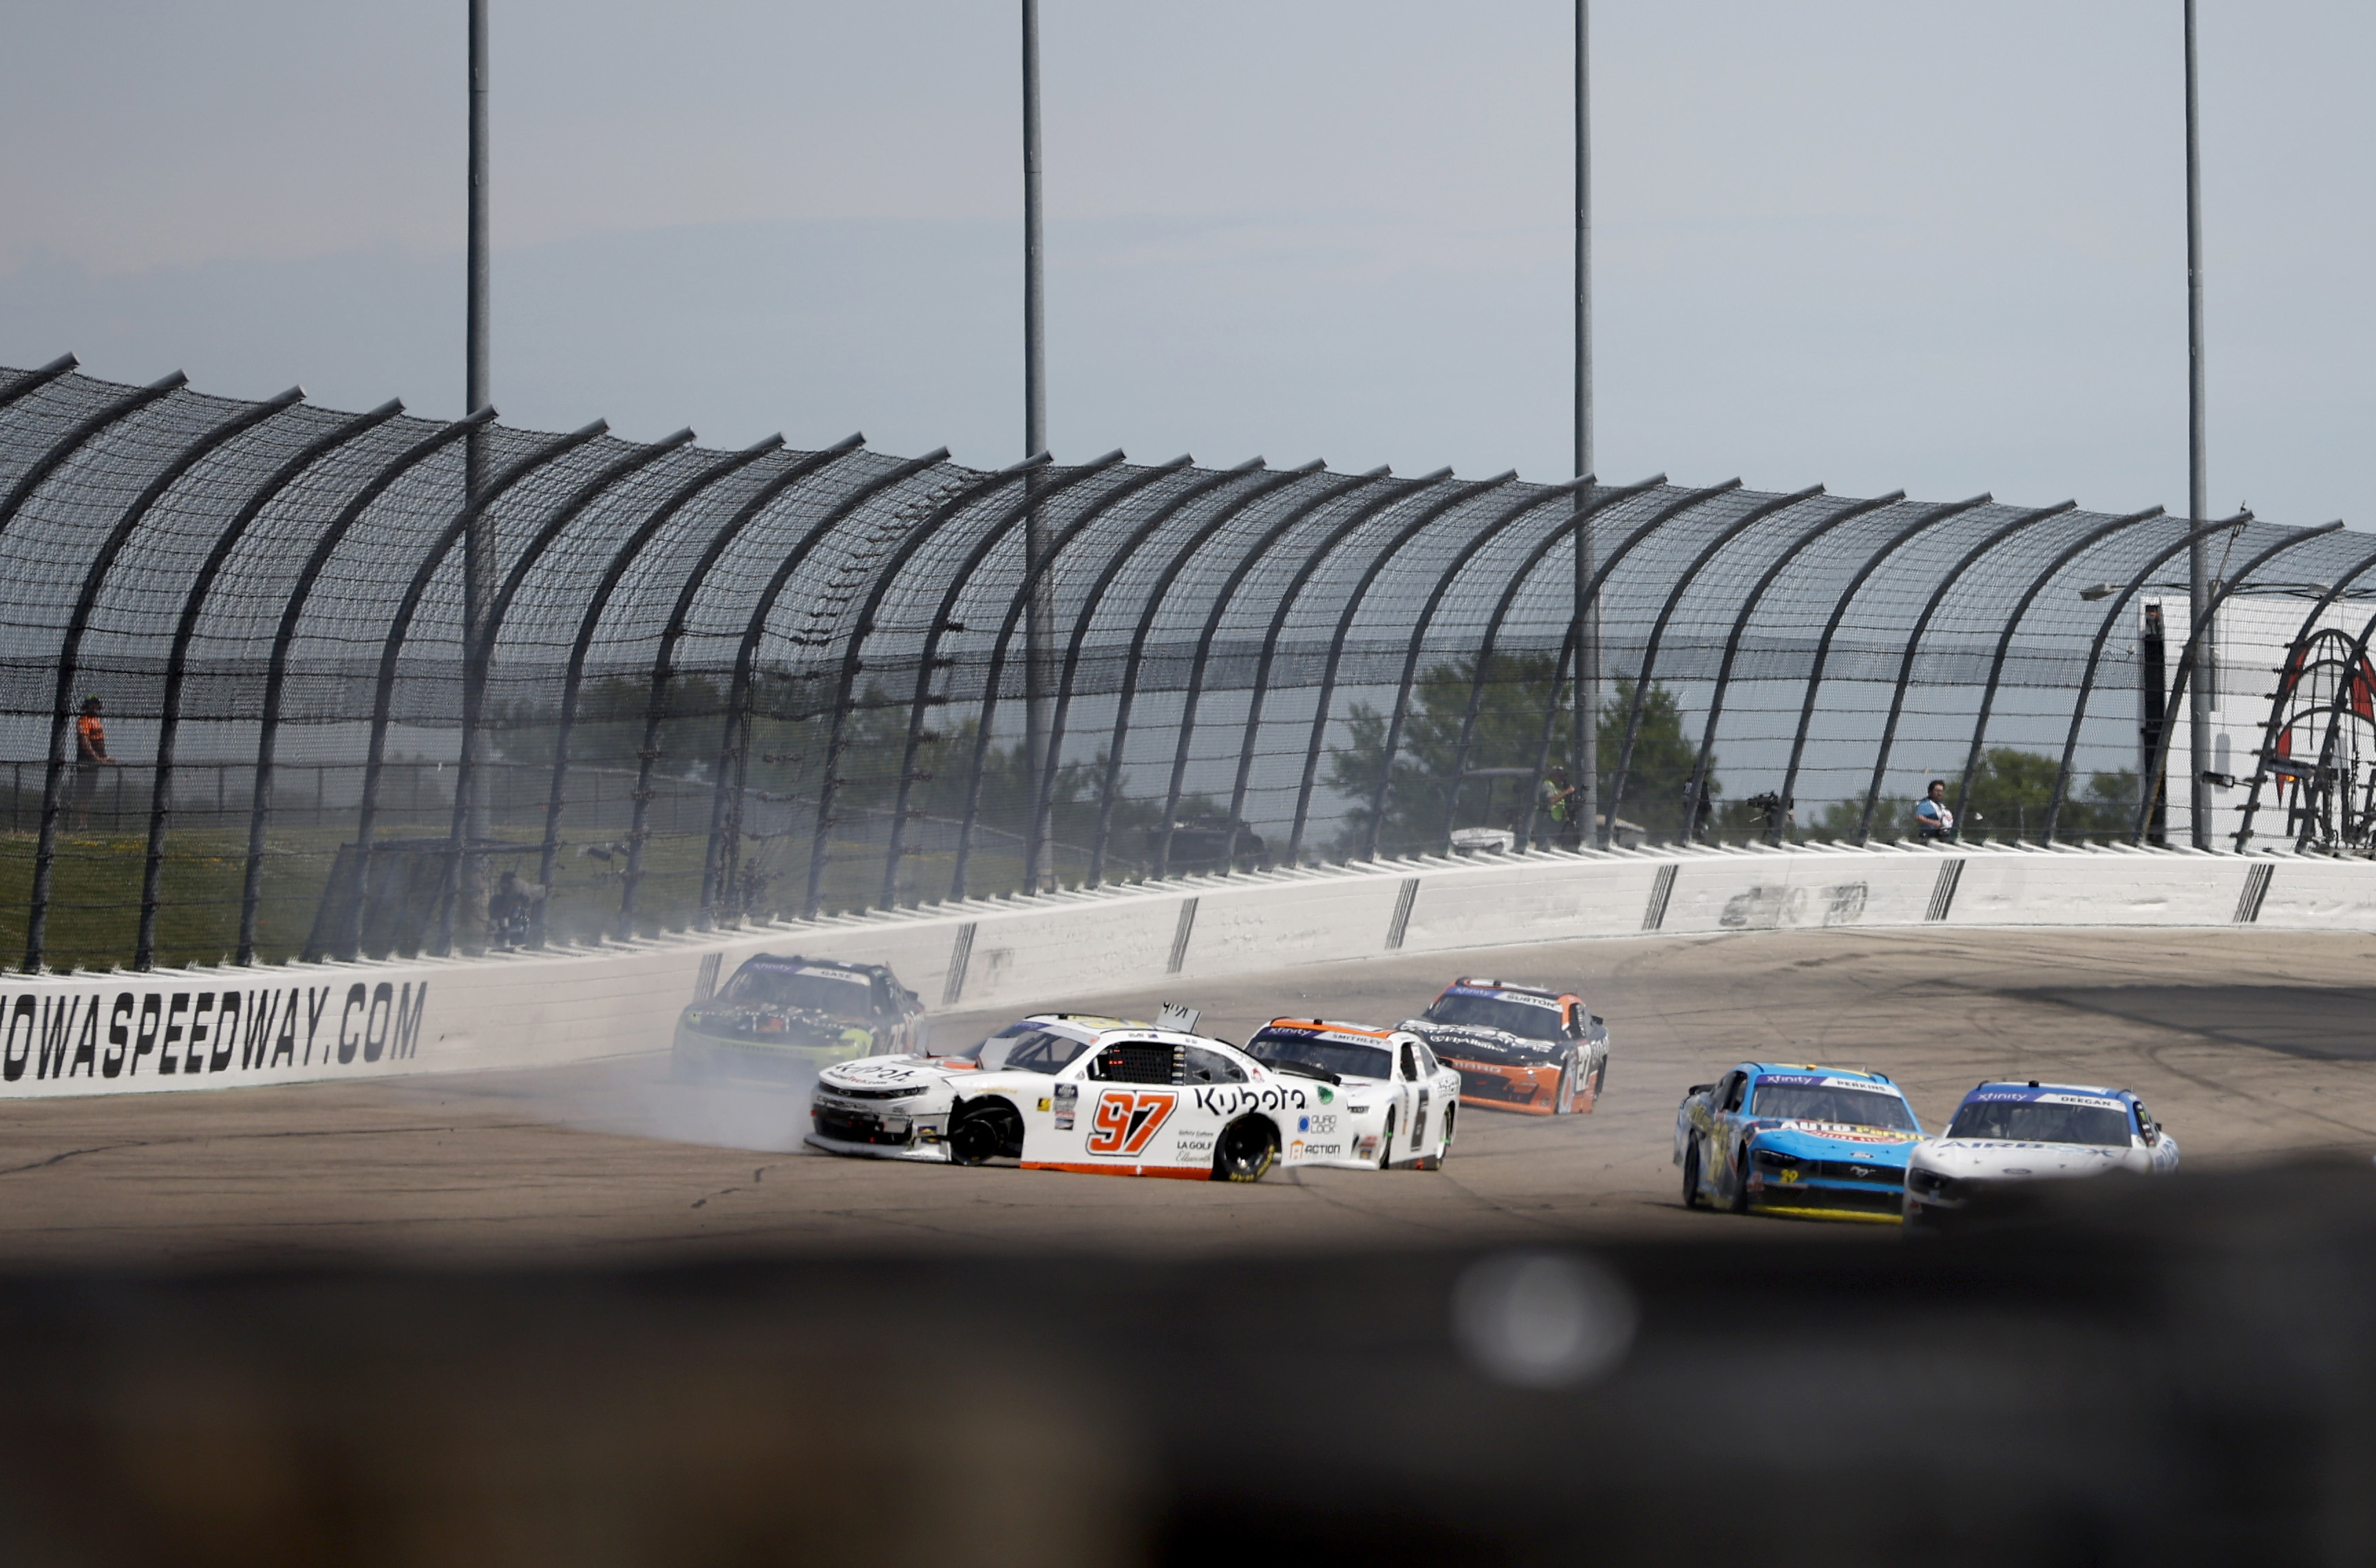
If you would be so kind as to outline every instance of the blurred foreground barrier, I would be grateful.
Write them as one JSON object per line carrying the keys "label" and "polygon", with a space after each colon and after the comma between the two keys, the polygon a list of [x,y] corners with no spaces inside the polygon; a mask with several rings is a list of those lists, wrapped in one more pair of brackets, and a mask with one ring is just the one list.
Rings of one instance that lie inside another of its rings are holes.
{"label": "blurred foreground barrier", "polygon": [[731,1565],[818,1562],[1115,1565],[1284,1561],[1497,1563],[1800,1561],[2024,1563],[2363,1562],[2375,1534],[2376,1174],[2354,1161],[2229,1176],[2072,1183],[1988,1226],[1937,1239],[1831,1233],[1710,1217],[1705,1240],[1584,1248],[1550,1232],[1534,1248],[1144,1261],[1087,1255],[773,1258],[588,1270],[281,1272],[0,1277],[11,1397],[0,1410],[0,1533],[10,1562],[33,1564]]}
{"label": "blurred foreground barrier", "polygon": [[937,1007],[1057,1007],[1119,988],[1175,982],[1189,1001],[1199,980],[1372,957],[1573,939],[1802,928],[1920,926],[2221,926],[2376,930],[2376,864],[2358,860],[2144,850],[1867,849],[1512,855],[1485,861],[1427,859],[992,900],[587,948],[500,953],[479,957],[0,978],[0,1098],[177,1089],[418,1072],[529,1067],[665,1048],[677,1013],[753,954],[770,951],[885,964]]}

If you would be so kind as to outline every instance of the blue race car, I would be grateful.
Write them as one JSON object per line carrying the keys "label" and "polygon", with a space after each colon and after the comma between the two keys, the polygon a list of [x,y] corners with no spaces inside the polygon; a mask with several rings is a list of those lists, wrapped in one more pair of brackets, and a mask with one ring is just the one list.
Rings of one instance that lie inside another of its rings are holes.
{"label": "blue race car", "polygon": [[1685,1206],[1722,1203],[1737,1213],[1754,1212],[1798,1218],[1900,1223],[1909,1153],[1926,1134],[1902,1092],[1882,1074],[1802,1064],[1743,1063],[1712,1084],[1693,1086],[1678,1109],[1673,1158],[1681,1168]]}

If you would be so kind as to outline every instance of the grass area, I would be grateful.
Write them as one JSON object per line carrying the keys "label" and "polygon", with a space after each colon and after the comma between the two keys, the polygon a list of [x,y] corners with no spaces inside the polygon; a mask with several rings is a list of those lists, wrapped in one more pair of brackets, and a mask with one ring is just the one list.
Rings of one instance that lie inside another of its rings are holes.
{"label": "grass area", "polygon": [[[130,964],[136,952],[146,846],[143,834],[62,834],[53,872],[43,957],[52,968],[105,969]],[[160,968],[230,962],[236,952],[246,855],[245,833],[232,829],[192,829],[171,834],[161,869],[156,961]],[[324,827],[269,834],[259,888],[257,961],[279,964],[303,956],[346,834]],[[624,879],[624,854],[604,860],[564,841],[548,898],[545,926],[552,941],[577,941],[615,933]],[[639,930],[683,929],[698,916],[706,836],[657,834],[647,842],[637,901]],[[35,836],[0,833],[0,961],[14,967],[23,953],[34,867]],[[883,847],[861,840],[831,844],[819,902],[826,911],[864,909],[881,902]],[[768,876],[759,902],[782,913],[797,912],[806,898],[809,846],[805,841],[758,861]],[[906,856],[899,901],[909,904],[945,897],[955,856],[938,853]],[[979,897],[1019,888],[1024,866],[1019,854],[977,852],[969,862],[968,887]],[[537,874],[536,836],[523,831],[497,835],[527,851],[491,856],[494,869]],[[375,856],[374,878],[401,862],[397,855]],[[423,837],[419,827],[398,827],[384,837]],[[415,909],[434,907],[416,896]]]}

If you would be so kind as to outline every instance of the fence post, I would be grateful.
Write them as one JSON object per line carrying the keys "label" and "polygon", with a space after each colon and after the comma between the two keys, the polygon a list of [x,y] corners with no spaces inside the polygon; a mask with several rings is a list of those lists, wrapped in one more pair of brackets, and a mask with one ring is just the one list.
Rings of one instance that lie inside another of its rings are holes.
{"label": "fence post", "polygon": [[[172,800],[172,772],[174,765],[182,695],[186,679],[189,649],[212,586],[231,554],[265,507],[316,462],[397,416],[403,409],[400,401],[392,399],[364,413],[349,418],[302,448],[254,491],[217,539],[185,594],[166,663],[157,760],[143,872],[140,921],[134,968],[146,969],[153,956],[157,921],[161,901],[161,873]],[[226,814],[224,764],[215,764],[218,827]]]}
{"label": "fence post", "polygon": [[[1426,507],[1372,557],[1348,596],[1326,656],[1291,824],[1287,860],[1290,865],[1300,863],[1303,838],[1343,650],[1360,610],[1380,572],[1414,539],[1450,510],[1515,479],[1515,469],[1463,486]],[[1289,607],[1305,586],[1305,575],[1314,570],[1325,554],[1332,553],[1336,540],[1312,558],[1289,590],[1279,613],[1282,624]]]}
{"label": "fence post", "polygon": [[[179,371],[102,406],[46,448],[0,503],[0,537],[5,537],[22,507],[42,484],[79,450],[111,427],[182,387],[187,379]],[[28,924],[24,972],[39,973],[42,968],[50,884],[50,857],[54,853],[57,783],[64,762],[61,754],[67,724],[65,715],[53,713],[45,776],[44,801],[39,829],[42,849],[38,850]],[[22,385],[12,390],[12,397],[32,387]]]}
{"label": "fence post", "polygon": [[[865,640],[873,629],[873,615],[908,561],[928,541],[964,512],[978,496],[1047,465],[1049,458],[1043,453],[991,474],[979,475],[953,488],[925,520],[910,530],[876,574],[852,624],[829,713],[829,730],[824,754],[804,905],[804,917],[814,919],[822,898],[824,869],[827,859],[833,804],[839,781],[836,774]],[[738,669],[747,668],[748,655],[754,652],[766,612],[790,573],[780,574],[746,631],[745,657],[738,659]]]}
{"label": "fence post", "polygon": [[[2076,695],[2056,780],[2038,841],[2050,846],[2054,841],[2061,804],[2066,794],[2073,760],[2103,649],[2124,608],[2155,571],[2173,556],[2191,548],[2199,537],[2206,539],[2237,524],[2242,518],[2230,518],[2187,530],[2177,541],[2142,564],[2108,609],[2093,640],[2080,687]],[[2150,787],[2141,778],[2141,794]]]}
{"label": "fence post", "polygon": [[[1036,783],[1032,806],[1035,821],[1048,810],[1066,731],[1076,676],[1087,637],[1115,578],[1135,558],[1141,546],[1189,505],[1231,481],[1263,469],[1263,458],[1255,457],[1227,470],[1216,470],[1185,486],[1156,510],[1118,547],[1083,599],[1084,612],[1076,620],[1068,642],[1051,717],[1047,760]],[[949,897],[964,898],[974,820],[973,806],[969,803],[960,831]],[[1087,882],[1097,885],[1103,876],[1102,831],[1093,842]],[[1100,823],[1108,818],[1106,799],[1100,798]],[[1114,772],[1110,753],[1108,777]],[[1175,463],[1186,466],[1185,457]]]}
{"label": "fence post", "polygon": [[1780,793],[1786,798],[1795,798],[1798,778],[1815,708],[1816,701],[1834,642],[1851,603],[1871,576],[1918,534],[1935,525],[1991,502],[1992,497],[1985,493],[1968,501],[1937,507],[1916,517],[1868,556],[1836,598],[1817,644],[1802,699],[1802,705]]}
{"label": "fence post", "polygon": [[[1455,751],[1452,780],[1447,795],[1444,834],[1447,842],[1455,822],[1461,782],[1465,777],[1493,653],[1502,627],[1533,570],[1555,545],[1572,537],[1573,528],[1550,532],[1512,575],[1488,621],[1472,671],[1471,687]],[[1606,559],[1598,561],[1580,601],[1595,607],[1602,588],[1633,552],[1669,522],[1741,485],[1738,478],[1686,493],[1653,513]],[[1581,624],[1573,616],[1573,599],[1566,639],[1555,659],[1543,728],[1546,758],[1559,701],[1558,662],[1581,636]],[[1531,835],[1534,792],[1530,786],[1527,793],[1525,833]],[[1664,474],[1634,488],[1635,493],[1645,493],[1665,483]],[[1573,526],[1586,527],[1603,509],[1598,505]]]}
{"label": "fence post", "polygon": [[[1435,615],[1460,573],[1491,543],[1537,508],[1561,497],[1580,494],[1594,482],[1589,475],[1533,492],[1499,513],[1456,556],[1445,564],[1413,624],[1385,735],[1378,783],[1370,802],[1371,824],[1362,853],[1364,859],[1375,860],[1379,849],[1381,829],[1402,733],[1418,678],[1418,664]],[[1638,493],[1636,488],[1594,492],[1583,509],[1583,521],[1608,504]]]}
{"label": "fence post", "polygon": [[2112,533],[2161,516],[2164,508],[2157,507],[2113,519],[2091,530],[2057,555],[2049,566],[2033,578],[2009,614],[1996,644],[1954,812],[1957,822],[1950,839],[1960,841],[1973,779],[1980,766],[1984,738],[2013,637],[2031,603],[2053,577],[2086,550]]}
{"label": "fence post", "polygon": [[[1729,634],[1710,698],[1709,708],[1687,786],[1686,800],[1694,803],[1701,798],[1709,773],[1712,749],[1738,653],[1752,617],[1766,592],[1788,565],[1804,551],[1845,523],[1904,501],[1905,492],[1899,491],[1879,498],[1856,503],[1836,513],[1792,542],[1775,559],[1750,591]],[[1769,837],[1778,840],[1780,818],[1777,814]]]}
{"label": "fence post", "polygon": [[[569,434],[549,440],[485,483],[470,491],[458,513],[430,542],[393,612],[381,647],[357,818],[354,902],[341,955],[351,957],[361,953],[373,858],[378,790],[400,655],[421,600],[447,554],[473,529],[483,513],[529,473],[600,437],[608,426],[599,420]],[[464,732],[457,756],[455,790],[457,802],[465,801],[469,790],[470,736]],[[449,856],[441,901],[441,931],[450,931],[450,899],[459,875],[458,860]]]}
{"label": "fence post", "polygon": [[[1653,624],[1634,678],[1631,704],[1609,795],[1603,809],[1612,824],[1623,801],[1639,721],[1655,677],[1655,667],[1665,632],[1684,594],[1714,558],[1734,540],[1766,517],[1825,493],[1824,485],[1816,485],[1791,494],[1773,498],[1751,509],[1720,530],[1678,576]],[[1695,841],[1701,803],[1693,798],[1685,802],[1684,842]]]}
{"label": "fence post", "polygon": [[1909,632],[1893,691],[1890,709],[1876,753],[1874,771],[1865,796],[1856,837],[1859,846],[1869,842],[1871,823],[1879,799],[1913,671],[1930,622],[1946,597],[1970,569],[2004,540],[2034,525],[2073,510],[2076,503],[2070,502],[2022,514],[1975,542],[1938,581]]}
{"label": "fence post", "polygon": [[[991,522],[954,572],[923,636],[887,835],[882,908],[896,908],[898,868],[904,849],[905,826],[937,650],[961,595],[980,563],[1018,520],[1036,531],[1045,509],[1068,490],[1121,464],[1124,455],[1118,448],[1051,481],[1035,470],[1021,499]],[[1012,603],[1028,610],[1039,589],[1038,560],[1028,564],[1024,580]],[[1082,524],[1075,524],[1045,557],[1052,559]],[[1162,471],[1149,469],[1137,482],[1125,481],[1125,489],[1135,489]],[[1032,870],[1027,858],[1024,885],[1032,890]],[[986,732],[978,729],[978,744],[986,743]],[[1031,749],[1026,746],[1027,772]]]}
{"label": "fence post", "polygon": [[1100,791],[1099,823],[1091,849],[1089,878],[1093,883],[1102,880],[1114,806],[1118,798],[1120,774],[1138,680],[1155,620],[1167,600],[1170,588],[1193,558],[1221,529],[1261,499],[1286,489],[1325,469],[1317,459],[1293,469],[1279,471],[1253,485],[1218,509],[1171,557],[1142,600],[1135,635],[1126,647],[1123,672],[1108,753],[1108,763]]}

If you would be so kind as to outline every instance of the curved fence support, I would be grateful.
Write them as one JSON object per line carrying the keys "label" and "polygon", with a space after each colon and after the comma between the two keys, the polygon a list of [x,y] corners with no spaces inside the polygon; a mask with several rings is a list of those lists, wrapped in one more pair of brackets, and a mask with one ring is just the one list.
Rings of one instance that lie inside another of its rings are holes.
{"label": "curved fence support", "polygon": [[295,635],[315,583],[354,525],[398,480],[423,461],[493,421],[493,410],[484,410],[454,423],[435,429],[386,464],[358,492],[318,539],[289,591],[267,665],[251,801],[248,842],[244,873],[237,960],[242,966],[255,963],[260,911],[262,879],[278,737],[283,711],[289,659]]}
{"label": "curved fence support", "polygon": [[[1802,552],[1846,523],[1904,501],[1904,491],[1857,503],[1827,517],[1789,544],[1767,568],[1749,592],[1729,630],[1710,698],[1709,708],[1686,788],[1686,802],[1699,802],[1709,774],[1712,750],[1738,655],[1749,626],[1767,590]],[[1787,811],[1790,803],[1786,798],[1782,808]]]}
{"label": "curved fence support", "polygon": [[[2202,620],[2191,625],[2178,662],[2165,713],[2174,715],[2184,699],[2204,632],[2216,624],[2216,611],[2262,567],[2278,556],[2319,538],[2341,530],[2346,525],[2339,520],[2299,531],[2260,551],[2235,572],[2207,601]],[[2130,842],[2141,845],[2147,831],[2156,797],[2167,762],[2174,723],[2163,723],[2145,777],[2140,781],[2140,806]],[[2190,835],[2198,849],[2205,847],[2206,825],[2199,821],[2192,823]]]}
{"label": "curved fence support", "polygon": [[[1048,545],[1017,588],[996,634],[987,669],[962,809],[949,897],[963,898],[993,719],[1007,656],[1016,626],[1028,612],[1045,579],[1052,577],[1070,545],[1115,507],[1146,486],[1189,466],[1193,459],[1184,456],[1147,469],[1119,485]],[[1027,895],[1038,891],[1038,868],[1044,845],[1041,826],[1048,818],[1052,780],[1060,767],[1061,733],[1051,723],[1046,754],[1032,782],[1025,842],[1023,889]],[[1077,648],[1077,633],[1094,614],[1095,598],[1084,601],[1072,647]],[[939,621],[944,624],[955,609],[955,585]],[[902,790],[913,769],[913,749],[902,773]],[[971,562],[958,573],[959,584],[976,568]],[[1167,515],[1177,509],[1167,505],[1161,512]]]}
{"label": "curved fence support", "polygon": [[[1635,677],[1616,766],[1604,810],[1612,824],[1622,805],[1640,720],[1654,677],[1666,630],[1686,592],[1710,563],[1730,544],[1764,519],[1826,493],[1824,486],[1816,485],[1786,496],[1778,496],[1749,510],[1713,537],[1677,578],[1651,627]],[[1684,837],[1688,841],[1697,838],[1699,802],[1686,801]]]}
{"label": "curved fence support", "polygon": [[189,651],[212,588],[233,551],[266,507],[315,464],[399,414],[404,405],[394,399],[346,421],[301,449],[255,490],[216,540],[184,597],[166,663],[143,873],[139,923],[134,963],[137,971],[153,967],[167,833],[171,812],[182,698],[186,681]]}
{"label": "curved fence support", "polygon": [[1413,624],[1383,746],[1379,778],[1369,803],[1370,826],[1362,851],[1363,860],[1374,860],[1379,852],[1384,816],[1391,793],[1393,770],[1418,679],[1418,663],[1423,656],[1424,641],[1450,588],[1476,555],[1538,507],[1581,495],[1588,497],[1574,514],[1571,532],[1605,505],[1637,493],[1646,485],[1622,490],[1595,488],[1591,475],[1551,487],[1546,494],[1527,496],[1505,508],[1474,537],[1460,558],[1446,564]]}
{"label": "curved fence support", "polygon": [[2093,639],[2081,684],[2075,695],[2068,730],[2039,841],[2049,846],[2054,842],[2061,809],[2067,793],[2072,766],[2104,647],[2126,606],[2156,569],[2197,542],[2238,526],[2245,518],[2234,517],[2192,529],[2173,543],[2141,564],[2107,610]]}
{"label": "curved fence support", "polygon": [[[2263,780],[2270,775],[2266,765],[2277,742],[2282,729],[2286,690],[2282,681],[2277,690],[2271,694],[2270,718],[2263,728],[2262,743],[2253,753],[2255,763],[2239,829],[2234,836],[2237,852],[2243,852],[2252,836]],[[2376,567],[2376,554],[2371,554],[2345,572],[2328,588],[2305,616],[2294,638],[2287,644],[2287,663],[2275,671],[2281,678],[2289,674],[2293,659],[2306,649],[2320,619],[2352,583]],[[2347,697],[2352,685],[2347,674],[2338,689]]]}
{"label": "curved fence support", "polygon": [[873,616],[906,563],[943,529],[952,524],[979,496],[1028,476],[1048,466],[1051,460],[1043,452],[1001,470],[960,483],[923,522],[910,531],[874,576],[853,623],[830,707],[829,730],[823,762],[804,910],[806,918],[814,919],[823,897],[823,875],[829,858],[831,815],[839,781],[835,772],[843,754],[848,719],[867,637],[874,629]]}
{"label": "curved fence support", "polygon": [[1930,527],[1990,503],[1993,497],[1985,493],[1966,501],[1935,507],[1914,519],[1873,552],[1854,574],[1836,599],[1819,639],[1807,683],[1780,793],[1785,798],[1794,798],[1802,760],[1823,681],[1835,637],[1849,608],[1864,585],[1895,552]]}
{"label": "curved fence support", "polygon": [[[463,541],[479,517],[528,475],[607,433],[607,422],[599,420],[517,460],[472,491],[464,506],[427,551],[394,610],[382,643],[357,820],[354,879],[355,897],[342,949],[344,957],[361,956],[370,892],[379,786],[399,662],[413,615],[438,569],[456,544]],[[459,868],[449,861],[440,901],[440,950],[450,948],[452,896]],[[457,798],[467,796],[471,736],[466,709],[456,778]],[[464,666],[469,666],[472,650],[465,649]]]}
{"label": "curved fence support", "polygon": [[[590,505],[615,484],[695,439],[689,426],[649,445],[633,447],[592,476],[562,504],[524,546],[495,593],[482,620],[483,654],[465,660],[462,727],[465,742],[457,766],[448,850],[448,872],[441,897],[439,945],[450,949],[453,914],[470,815],[475,747],[469,743],[483,725],[485,684],[492,672],[493,654],[517,596],[541,558]],[[544,933],[544,902],[533,903],[529,943],[541,946]]]}
{"label": "curved fence support", "polygon": [[[1557,543],[1572,537],[1573,529],[1550,533],[1513,575],[1489,619],[1472,672],[1470,690],[1448,788],[1444,834],[1448,841],[1455,821],[1460,785],[1466,777],[1483,693],[1503,624],[1534,569]],[[1661,528],[1712,500],[1741,487],[1738,478],[1687,493],[1651,515],[1595,568],[1579,600],[1588,611],[1597,607],[1601,588],[1634,551]],[[1560,706],[1559,660],[1563,655],[1556,656],[1542,728],[1544,740],[1538,754],[1546,758]],[[1530,783],[1520,834],[1521,843],[1532,838],[1537,784]],[[1566,634],[1571,653],[1580,634],[1581,623],[1572,616]],[[1538,761],[1533,772],[1538,781],[1544,766]],[[1653,481],[1639,488],[1653,488],[1662,481]],[[1603,509],[1596,505],[1583,521]]]}
{"label": "curved fence support", "polygon": [[[2371,615],[2351,646],[2346,660],[2346,671],[2328,707],[2326,732],[2323,738],[2312,780],[2331,776],[2338,731],[2351,707],[2355,683],[2350,672],[2357,671],[2365,659],[2372,638],[2376,640],[2376,615]],[[2317,825],[2311,813],[2303,812],[2294,848],[2297,853],[2307,852]]]}
{"label": "curved fence support", "polygon": [[[1248,711],[1228,817],[1231,824],[1242,819],[1255,747],[1278,644],[1298,597],[1310,578],[1345,540],[1387,508],[1417,495],[1449,478],[1452,470],[1445,467],[1409,481],[1409,487],[1397,494],[1381,497],[1359,509],[1308,554],[1281,596],[1264,639],[1249,696]],[[1289,846],[1289,864],[1299,863],[1301,851],[1300,831]]]}
{"label": "curved fence support", "polygon": [[1241,555],[1214,598],[1193,656],[1161,822],[1157,833],[1152,876],[1168,876],[1170,850],[1183,789],[1197,708],[1202,700],[1204,683],[1219,624],[1238,587],[1275,544],[1325,503],[1386,479],[1392,471],[1383,465],[1357,476],[1348,483],[1314,496],[1303,505],[1292,509]]}
{"label": "curved fence support", "polygon": [[[1095,885],[1103,880],[1113,813],[1119,795],[1120,776],[1145,654],[1157,616],[1167,602],[1170,588],[1205,544],[1255,503],[1324,469],[1318,460],[1273,474],[1223,505],[1168,560],[1144,600],[1140,615],[1128,647],[1107,754],[1108,761],[1101,785],[1099,822],[1092,845],[1088,881]],[[1303,504],[1302,511],[1318,505],[1338,491],[1325,490]],[[1158,835],[1158,847],[1168,849],[1168,836]]]}
{"label": "curved fence support", "polygon": [[160,472],[121,515],[116,525],[95,552],[63,632],[56,664],[42,800],[28,915],[26,972],[36,973],[42,966],[53,884],[63,781],[81,647],[103,582],[119,555],[158,501],[203,460],[303,399],[303,388],[293,387],[230,419],[187,446]]}
{"label": "curved fence support", "polygon": [[187,378],[179,371],[113,400],[93,412],[46,448],[0,502],[0,537],[6,536],[25,503],[80,449],[117,423],[185,386]]}
{"label": "curved fence support", "polygon": [[2074,503],[2065,503],[2027,512],[1990,532],[1969,548],[1940,579],[1910,630],[1893,690],[1891,706],[1876,753],[1874,770],[1862,806],[1855,842],[1868,843],[1871,821],[1886,773],[1912,672],[1931,621],[1950,591],[1972,567],[2002,542],[2038,523],[2074,509]]}
{"label": "curved fence support", "polygon": [[[941,638],[951,626],[956,607],[972,574],[1019,521],[1036,533],[1041,514],[1065,493],[1123,462],[1125,454],[1118,448],[1049,481],[1035,471],[1023,497],[988,527],[953,574],[924,632],[899,769],[894,787],[894,808],[888,827],[884,878],[883,907],[897,906],[898,868],[905,850],[905,832]],[[1016,609],[1029,611],[1045,562],[1057,557],[1073,529],[1040,559],[1028,562],[1014,602]],[[999,669],[995,656],[991,670],[991,695],[985,697],[982,727],[978,728],[975,756],[977,771],[989,737],[986,726]],[[1034,873],[1027,858],[1026,892],[1031,891]],[[1147,470],[1139,483],[1150,480],[1160,470]],[[1004,654],[1004,636],[999,638],[998,652]]]}
{"label": "curved fence support", "polygon": [[78,357],[68,352],[43,365],[27,372],[0,390],[0,409],[4,409],[26,396],[62,378],[78,367]]}
{"label": "curved fence support", "polygon": [[[1376,577],[1404,547],[1451,509],[1516,479],[1515,469],[1464,485],[1426,506],[1373,555],[1348,596],[1326,655],[1298,790],[1287,857],[1289,864],[1301,864],[1303,840],[1344,648],[1360,612]],[[1304,584],[1304,575],[1316,568],[1328,552],[1314,555],[1291,586],[1279,611],[1281,624]]]}
{"label": "curved fence support", "polygon": [[2159,506],[2111,520],[2092,529],[2061,552],[2048,566],[2032,579],[2008,615],[1994,649],[1954,810],[1956,824],[1949,837],[1953,841],[1961,841],[1973,782],[1980,767],[1986,733],[2014,636],[2032,603],[2048,584],[2074,560],[2107,537],[2164,515]]}
{"label": "curved fence support", "polygon": [[[1183,510],[1222,486],[1263,469],[1264,459],[1255,457],[1228,469],[1215,471],[1188,485],[1151,514],[1116,550],[1083,599],[1083,609],[1069,636],[1051,711],[1046,758],[1034,787],[1034,821],[1040,820],[1050,811],[1081,658],[1098,612],[1120,573],[1135,561],[1146,542]],[[965,897],[974,818],[970,805],[958,841],[950,897]],[[1102,880],[1102,833],[1092,848],[1087,883],[1094,887]],[[1160,597],[1149,595],[1150,607]],[[1109,776],[1115,770],[1110,759]]]}

